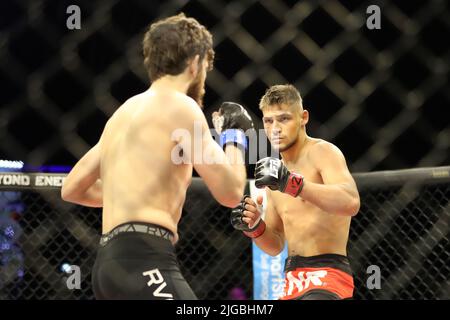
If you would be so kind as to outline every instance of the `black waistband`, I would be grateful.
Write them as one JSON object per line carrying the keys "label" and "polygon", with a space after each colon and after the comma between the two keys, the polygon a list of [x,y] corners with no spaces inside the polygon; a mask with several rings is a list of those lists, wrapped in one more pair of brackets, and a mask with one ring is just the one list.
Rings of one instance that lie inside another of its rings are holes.
{"label": "black waistband", "polygon": [[147,234],[158,237],[168,240],[172,242],[174,238],[173,233],[169,230],[165,228],[158,225],[153,224],[144,222],[127,222],[129,223],[124,223],[117,226],[109,232],[101,236],[100,241],[100,246],[104,246],[112,239],[118,235],[124,233],[142,233]]}
{"label": "black waistband", "polygon": [[342,255],[336,254],[324,254],[320,255],[306,257],[300,256],[290,256],[286,258],[285,265],[285,272],[291,271],[300,268],[321,268],[325,267],[334,268],[342,271],[352,275],[352,273],[349,261],[347,257]]}

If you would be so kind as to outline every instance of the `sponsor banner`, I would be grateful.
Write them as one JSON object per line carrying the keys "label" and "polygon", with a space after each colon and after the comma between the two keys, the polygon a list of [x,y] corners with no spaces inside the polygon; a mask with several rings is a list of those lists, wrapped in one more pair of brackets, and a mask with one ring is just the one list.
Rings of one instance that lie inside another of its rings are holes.
{"label": "sponsor banner", "polygon": [[20,173],[4,172],[0,172],[0,185],[3,189],[11,187],[18,188],[41,188],[39,187],[48,188],[58,188],[62,187],[66,174],[58,174],[36,173]]}

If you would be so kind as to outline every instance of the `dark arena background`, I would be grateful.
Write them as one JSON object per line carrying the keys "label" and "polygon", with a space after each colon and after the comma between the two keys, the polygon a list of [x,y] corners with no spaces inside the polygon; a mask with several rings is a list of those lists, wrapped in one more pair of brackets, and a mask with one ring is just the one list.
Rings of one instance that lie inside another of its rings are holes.
{"label": "dark arena background", "polygon": [[[107,1],[76,1],[54,0],[0,1],[0,172],[60,172],[59,178],[97,142],[107,120],[126,99],[147,89],[150,84],[143,66],[141,43],[146,27],[154,20],[182,12],[199,20],[213,33],[216,55],[215,68],[207,77],[204,113],[209,120],[222,101],[238,101],[249,109],[258,129],[263,128],[258,102],[267,87],[274,84],[293,83],[299,90],[310,115],[307,134],[333,142],[342,150],[361,193],[361,210],[352,220],[348,252],[355,278],[355,299],[450,299],[450,243],[449,232],[450,210],[450,128],[449,124],[450,90],[450,2],[445,0],[414,1],[274,1],[184,1],[115,0]],[[0,189],[0,299],[93,299],[90,276],[101,229],[101,210],[63,203],[58,187],[21,188],[7,185],[3,178]],[[200,299],[253,299],[252,248],[250,240],[231,228],[228,209],[217,204],[199,178],[194,180],[187,196],[180,225],[180,240],[176,247],[184,276]],[[65,268],[77,264],[81,269],[81,287],[67,288]],[[381,289],[367,287],[368,269],[373,264],[381,269]],[[69,29],[67,8],[76,4],[81,12],[80,29]],[[370,29],[366,22],[372,14],[366,11],[373,4],[380,9],[380,29]],[[252,177],[253,167],[248,165],[248,174]]]}

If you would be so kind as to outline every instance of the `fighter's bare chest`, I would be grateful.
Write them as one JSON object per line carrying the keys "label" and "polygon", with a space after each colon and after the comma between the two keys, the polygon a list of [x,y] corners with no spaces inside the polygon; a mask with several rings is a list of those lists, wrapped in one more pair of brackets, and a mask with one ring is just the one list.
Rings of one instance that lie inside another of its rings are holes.
{"label": "fighter's bare chest", "polygon": [[[276,191],[272,193],[272,198],[275,207],[280,216],[284,219],[289,219],[289,216],[294,215],[298,218],[298,213],[299,211],[303,212],[303,217],[308,214],[314,215],[319,210],[316,206],[309,202],[305,200],[300,196],[296,198],[286,194]],[[295,166],[291,166],[288,168],[290,172],[294,172],[300,174],[304,177],[304,183],[323,183],[321,175],[317,168],[313,165],[305,161],[305,162],[299,161]]]}
{"label": "fighter's bare chest", "polygon": [[323,183],[323,182],[319,169],[312,163],[306,159],[304,159],[299,161],[294,165],[290,165],[289,164],[288,169],[290,172],[294,172],[300,174],[304,177],[306,183],[308,181],[316,183]]}

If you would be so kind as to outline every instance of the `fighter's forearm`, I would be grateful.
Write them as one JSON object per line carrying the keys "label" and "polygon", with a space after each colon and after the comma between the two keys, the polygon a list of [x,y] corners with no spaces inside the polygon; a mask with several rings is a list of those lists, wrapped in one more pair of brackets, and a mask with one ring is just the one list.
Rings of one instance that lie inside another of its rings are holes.
{"label": "fighter's forearm", "polygon": [[325,211],[334,214],[352,216],[356,215],[359,210],[360,202],[358,192],[350,186],[346,184],[335,184],[329,185],[319,184],[307,181],[306,180],[304,186],[300,194],[300,197],[307,201],[308,201]]}
{"label": "fighter's forearm", "polygon": [[269,228],[267,228],[263,234],[257,238],[253,239],[253,240],[258,247],[269,255],[274,256],[278,255],[283,249],[284,247],[284,242],[280,236],[274,232]]}
{"label": "fighter's forearm", "polygon": [[89,187],[86,191],[82,193],[74,194],[71,196],[65,198],[64,200],[70,202],[85,206],[92,207],[103,207],[103,198],[102,183],[99,178],[94,184]]}
{"label": "fighter's forearm", "polygon": [[241,149],[235,146],[231,145],[225,148],[225,154],[229,163],[231,167],[231,176],[235,179],[228,179],[227,182],[236,181],[237,187],[243,191],[245,187],[247,176],[244,158],[244,155]]}
{"label": "fighter's forearm", "polygon": [[103,205],[103,195],[102,182],[99,178],[86,192],[83,199],[82,198],[83,203],[80,204],[91,207],[102,207]]}
{"label": "fighter's forearm", "polygon": [[92,148],[80,159],[69,173],[65,179],[61,191],[61,196],[63,200],[87,206],[98,207],[102,206],[102,192],[99,168],[100,148],[98,143]]}

